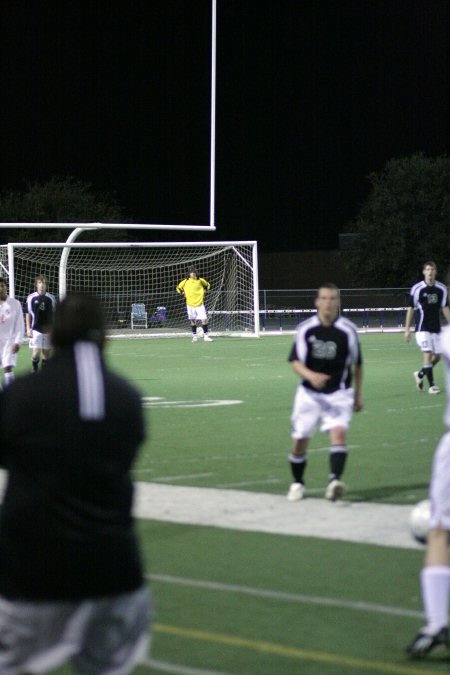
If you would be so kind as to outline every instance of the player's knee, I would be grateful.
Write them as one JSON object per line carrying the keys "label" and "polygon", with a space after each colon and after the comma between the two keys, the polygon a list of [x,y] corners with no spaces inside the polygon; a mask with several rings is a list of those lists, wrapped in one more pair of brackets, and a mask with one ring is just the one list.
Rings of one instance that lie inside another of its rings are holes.
{"label": "player's knee", "polygon": [[448,565],[449,557],[448,559],[449,532],[442,528],[431,528],[427,537],[427,549],[425,562],[427,566],[440,565]]}
{"label": "player's knee", "polygon": [[332,445],[345,445],[346,443],[346,429],[344,428],[337,428],[332,430],[330,434],[330,440]]}
{"label": "player's knee", "polygon": [[294,443],[292,450],[292,455],[296,457],[302,457],[306,454],[307,448],[308,439],[297,439]]}

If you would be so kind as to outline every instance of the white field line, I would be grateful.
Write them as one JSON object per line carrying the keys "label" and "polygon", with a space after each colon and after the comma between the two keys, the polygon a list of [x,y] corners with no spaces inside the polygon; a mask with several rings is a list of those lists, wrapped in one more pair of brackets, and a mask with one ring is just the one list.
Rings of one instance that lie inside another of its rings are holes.
{"label": "white field line", "polygon": [[247,487],[253,485],[281,484],[282,480],[277,478],[269,478],[264,480],[246,481],[230,483],[223,484],[219,484],[216,486],[218,489],[239,488]]}
{"label": "white field line", "polygon": [[199,473],[195,474],[188,474],[168,476],[159,476],[152,479],[155,482],[163,482],[168,481],[166,482],[181,480],[189,480],[195,478],[203,478],[210,477],[214,474],[210,473]]}
{"label": "white field line", "polygon": [[232,675],[226,673],[223,671],[214,671],[189,667],[178,664],[174,664],[150,658],[144,662],[144,665],[162,672],[169,673],[173,673],[176,675]]}
{"label": "white field line", "polygon": [[[260,459],[264,457],[277,457],[286,459],[289,453],[288,447],[283,451],[278,450],[271,450],[254,453],[250,453],[240,452],[227,454],[227,461],[232,461],[242,459]],[[224,454],[214,455],[210,455],[206,454],[191,456],[183,456],[183,465],[206,461],[210,462],[217,461],[224,462]],[[312,448],[308,448],[308,454],[323,453],[329,453],[330,449],[329,445],[324,447]],[[159,466],[165,464],[173,464],[173,459],[161,457],[156,461],[150,460],[150,464],[154,463]],[[144,473],[149,473],[152,469],[133,469],[134,476]],[[412,439],[404,442],[410,445],[413,443],[425,443],[428,439]],[[359,450],[362,446],[358,444],[347,445],[348,451],[355,450]]]}
{"label": "white field line", "polygon": [[170,576],[170,575],[151,574],[145,575],[151,581],[220,592],[240,594],[290,603],[314,605],[372,613],[377,613],[414,619],[423,619],[423,613],[419,611],[396,607],[358,601],[349,601],[333,598],[315,596],[263,589],[245,586]]}

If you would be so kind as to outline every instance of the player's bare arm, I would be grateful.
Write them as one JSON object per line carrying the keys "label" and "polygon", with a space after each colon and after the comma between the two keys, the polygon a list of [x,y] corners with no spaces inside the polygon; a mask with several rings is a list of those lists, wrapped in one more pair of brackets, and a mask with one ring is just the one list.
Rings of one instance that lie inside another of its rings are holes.
{"label": "player's bare arm", "polygon": [[406,312],[404,336],[406,341],[409,342],[411,338],[411,327],[414,314],[414,308],[410,307],[409,307]]}
{"label": "player's bare arm", "polygon": [[363,409],[362,392],[362,366],[356,365],[354,368],[354,384],[355,398],[353,407],[355,412],[359,412]]}
{"label": "player's bare arm", "polygon": [[449,323],[450,325],[450,308],[447,306],[445,306],[442,310],[444,316],[448,324]]}
{"label": "player's bare arm", "polygon": [[294,360],[292,363],[292,367],[295,373],[306,380],[308,380],[315,389],[320,390],[324,388],[327,382],[331,378],[327,374],[314,371],[309,368],[302,362],[298,360]]}

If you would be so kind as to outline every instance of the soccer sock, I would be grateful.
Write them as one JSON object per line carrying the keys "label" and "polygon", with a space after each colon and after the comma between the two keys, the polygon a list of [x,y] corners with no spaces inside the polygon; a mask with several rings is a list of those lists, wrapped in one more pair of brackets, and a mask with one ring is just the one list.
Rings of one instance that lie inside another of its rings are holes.
{"label": "soccer sock", "polygon": [[332,445],[330,449],[330,454],[329,458],[330,462],[330,472],[329,481],[335,480],[339,480],[344,470],[345,465],[347,457],[347,447],[343,445]]}
{"label": "soccer sock", "polygon": [[203,324],[202,326],[204,334],[206,335],[208,332],[208,324]]}
{"label": "soccer sock", "polygon": [[290,453],[288,457],[290,463],[291,469],[292,474],[295,482],[303,484],[303,475],[306,468],[307,462],[307,455],[300,456]]}
{"label": "soccer sock", "polygon": [[443,627],[448,625],[449,617],[450,576],[450,567],[442,565],[428,566],[422,569],[420,577],[423,603],[427,621],[426,632],[433,635]]}
{"label": "soccer sock", "polygon": [[430,387],[434,385],[433,365],[432,367],[431,363],[430,365],[423,366],[422,371],[427,378],[429,383]]}
{"label": "soccer sock", "polygon": [[6,386],[10,384],[14,381],[15,377],[14,373],[12,372],[8,372],[4,373],[4,380],[5,386]]}
{"label": "soccer sock", "polygon": [[195,325],[193,325],[191,326],[193,335],[196,335],[197,331],[197,326]]}
{"label": "soccer sock", "polygon": [[42,368],[46,366],[47,364],[48,359],[46,358],[42,358],[41,366]]}
{"label": "soccer sock", "polygon": [[32,358],[31,360],[32,364],[33,372],[37,372],[39,363],[39,358],[36,359]]}

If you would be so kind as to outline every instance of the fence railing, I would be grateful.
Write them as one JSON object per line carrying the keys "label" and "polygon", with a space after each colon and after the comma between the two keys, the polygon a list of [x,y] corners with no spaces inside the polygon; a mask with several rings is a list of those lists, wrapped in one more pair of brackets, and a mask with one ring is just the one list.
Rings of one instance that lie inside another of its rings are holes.
{"label": "fence railing", "polygon": [[[369,330],[398,330],[403,328],[405,316],[409,298],[409,288],[359,288],[357,289],[340,289],[340,311],[362,329]],[[260,294],[260,316],[261,330],[293,330],[298,323],[309,315],[315,312],[314,303],[317,289],[261,289]]]}

